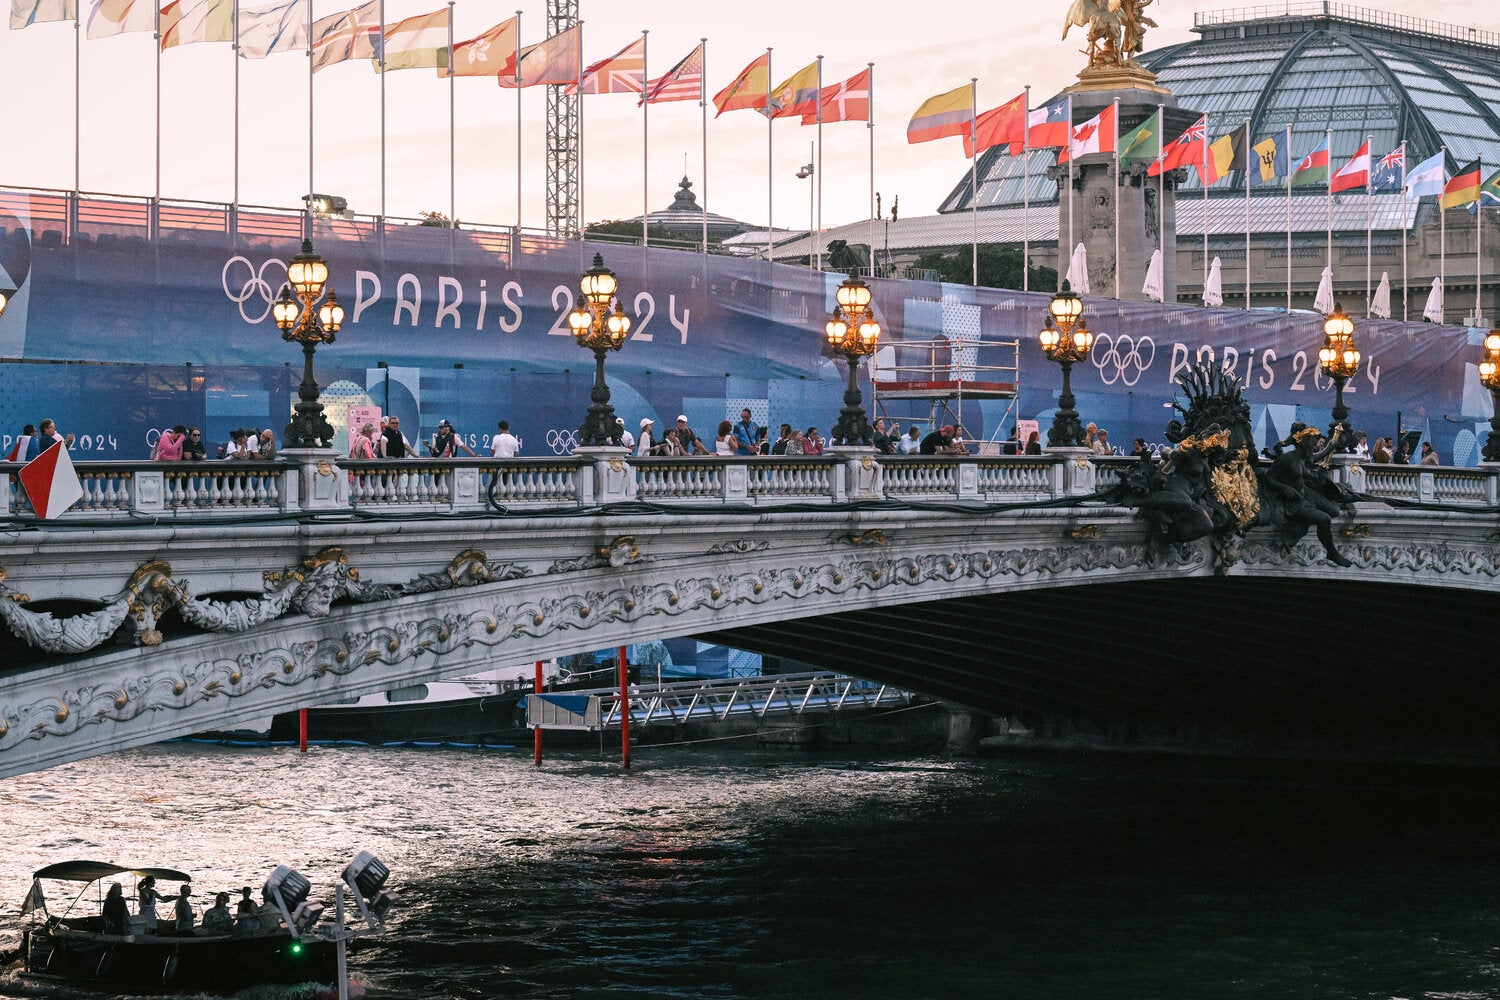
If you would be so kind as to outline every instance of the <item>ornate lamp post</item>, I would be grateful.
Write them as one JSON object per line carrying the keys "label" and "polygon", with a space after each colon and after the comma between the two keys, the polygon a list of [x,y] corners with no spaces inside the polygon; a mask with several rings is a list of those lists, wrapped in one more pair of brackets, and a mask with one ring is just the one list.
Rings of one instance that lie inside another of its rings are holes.
{"label": "ornate lamp post", "polygon": [[[288,282],[272,309],[273,317],[285,341],[299,341],[304,351],[304,373],[293,418],[284,431],[284,447],[306,449],[330,446],[335,432],[325,417],[314,372],[314,350],[319,343],[333,343],[344,318],[344,312],[328,282],[329,269],[325,260],[314,251],[310,240],[303,240],[301,251],[287,265]],[[327,299],[319,304],[327,286]]]}
{"label": "ornate lamp post", "polygon": [[1063,382],[1059,402],[1048,436],[1048,447],[1081,447],[1084,442],[1084,434],[1075,405],[1076,401],[1071,389],[1070,376],[1072,364],[1088,358],[1095,338],[1082,316],[1083,307],[1080,297],[1070,289],[1068,282],[1064,281],[1062,289],[1051,300],[1039,340],[1046,357],[1061,366]]}
{"label": "ornate lamp post", "polygon": [[1329,434],[1330,440],[1336,440],[1336,452],[1352,452],[1355,446],[1354,435],[1347,419],[1349,412],[1343,397],[1344,383],[1358,373],[1361,356],[1353,341],[1353,322],[1336,303],[1334,311],[1326,317],[1324,324],[1325,343],[1319,353],[1319,366],[1321,371],[1335,383],[1336,394]]}
{"label": "ornate lamp post", "polygon": [[581,293],[577,306],[569,315],[568,320],[579,345],[593,351],[596,359],[596,374],[587,417],[580,431],[580,446],[593,447],[617,444],[619,440],[614,410],[610,403],[610,394],[605,378],[605,359],[608,352],[619,349],[625,341],[631,326],[630,319],[620,309],[615,299],[617,280],[614,272],[604,266],[601,254],[595,253],[593,266],[583,274],[580,284]]}
{"label": "ornate lamp post", "polygon": [[836,444],[873,446],[873,432],[862,406],[862,397],[857,381],[860,358],[872,354],[876,350],[881,329],[871,309],[872,291],[861,279],[851,276],[842,283],[836,293],[837,305],[824,327],[830,348],[847,359],[849,380],[839,418],[833,430],[832,439]]}
{"label": "ornate lamp post", "polygon": [[1485,359],[1479,363],[1480,382],[1492,394],[1493,413],[1490,423],[1491,428],[1481,455],[1485,462],[1500,462],[1500,329],[1492,329],[1486,336],[1484,344],[1486,352]]}

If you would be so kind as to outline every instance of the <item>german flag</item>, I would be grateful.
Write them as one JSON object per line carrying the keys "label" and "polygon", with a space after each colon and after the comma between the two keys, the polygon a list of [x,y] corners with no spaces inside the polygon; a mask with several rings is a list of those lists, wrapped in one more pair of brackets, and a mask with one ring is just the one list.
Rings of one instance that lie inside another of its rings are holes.
{"label": "german flag", "polygon": [[1481,162],[1476,159],[1460,170],[1444,187],[1442,197],[1442,205],[1444,209],[1466,205],[1479,199],[1481,186]]}

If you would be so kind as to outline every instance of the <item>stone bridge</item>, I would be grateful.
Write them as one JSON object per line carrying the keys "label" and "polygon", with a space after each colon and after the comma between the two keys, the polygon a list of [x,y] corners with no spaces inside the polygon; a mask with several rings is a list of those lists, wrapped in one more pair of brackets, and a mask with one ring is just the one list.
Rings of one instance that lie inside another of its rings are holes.
{"label": "stone bridge", "polygon": [[1500,685],[1476,641],[1494,615],[1500,563],[1500,474],[1496,470],[1338,464],[1332,473],[1363,497],[1335,526],[1351,568],[1333,567],[1310,539],[1288,549],[1263,529],[1252,530],[1231,566],[1218,564],[1207,542],[1150,550],[1140,517],[1101,499],[1125,463],[1062,450],[1039,457],[877,458],[858,450],[819,458],[635,459],[607,449],[567,459],[339,463],[327,454],[290,454],[286,463],[198,465],[79,463],[86,499],[58,521],[38,522],[13,488],[0,497],[12,529],[1,547],[0,776],[419,681],[648,639],[698,635],[847,672],[1039,726],[1085,725],[1122,740],[1193,736],[1210,748],[1313,745],[1338,752],[1376,745],[1423,757],[1495,757],[1494,717]]}

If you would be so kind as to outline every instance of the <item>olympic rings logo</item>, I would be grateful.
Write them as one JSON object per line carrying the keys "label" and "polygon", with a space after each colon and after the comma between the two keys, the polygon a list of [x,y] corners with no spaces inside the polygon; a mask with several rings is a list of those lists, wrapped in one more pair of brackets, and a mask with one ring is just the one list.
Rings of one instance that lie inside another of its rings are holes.
{"label": "olympic rings logo", "polygon": [[1127,335],[1112,336],[1106,333],[1095,334],[1095,344],[1091,359],[1105,385],[1113,385],[1117,380],[1126,386],[1134,386],[1153,363],[1155,350],[1154,341],[1148,336],[1141,336],[1138,341]]}
{"label": "olympic rings logo", "polygon": [[557,455],[568,455],[578,446],[578,432],[570,430],[548,430],[546,437],[547,446]]}
{"label": "olympic rings logo", "polygon": [[[274,258],[266,260],[257,270],[251,261],[245,257],[236,255],[227,261],[221,273],[221,284],[229,301],[236,303],[245,322],[255,324],[262,322],[270,313],[276,295],[286,283],[286,265],[284,261]],[[235,282],[240,285],[237,293],[230,279],[231,269],[240,263],[245,269],[245,279],[241,284],[236,274]],[[279,266],[282,280],[274,287],[266,277],[267,270]],[[264,307],[254,317],[246,310],[246,303],[255,299]]]}

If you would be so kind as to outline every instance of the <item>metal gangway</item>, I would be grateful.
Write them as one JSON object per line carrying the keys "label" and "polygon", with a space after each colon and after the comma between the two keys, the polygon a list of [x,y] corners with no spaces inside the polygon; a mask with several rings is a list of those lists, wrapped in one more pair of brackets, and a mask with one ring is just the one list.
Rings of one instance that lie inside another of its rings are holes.
{"label": "metal gangway", "polygon": [[[692,722],[723,722],[732,717],[764,718],[774,715],[799,715],[811,712],[836,712],[912,705],[916,697],[912,693],[870,681],[830,672],[812,672],[795,674],[681,681],[648,688],[632,685],[629,692],[631,726],[681,724]],[[621,722],[621,693],[619,688],[567,691],[564,696],[597,699],[597,714],[589,709],[590,724],[567,728],[619,729]]]}

